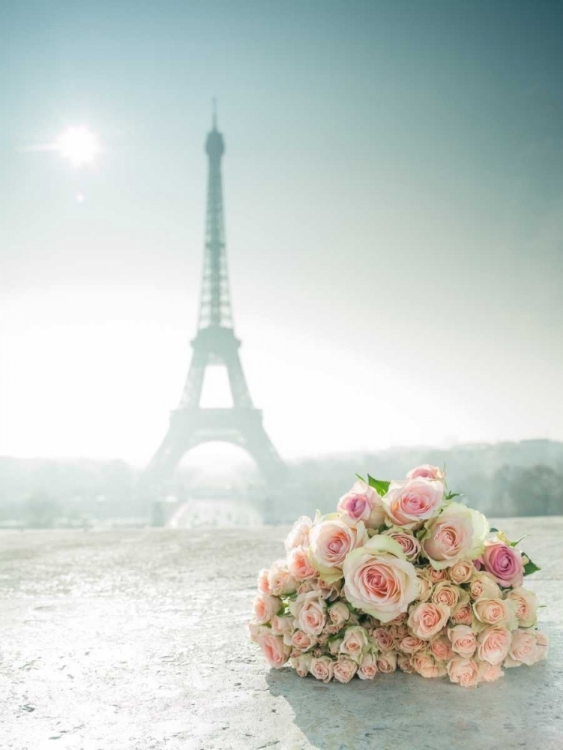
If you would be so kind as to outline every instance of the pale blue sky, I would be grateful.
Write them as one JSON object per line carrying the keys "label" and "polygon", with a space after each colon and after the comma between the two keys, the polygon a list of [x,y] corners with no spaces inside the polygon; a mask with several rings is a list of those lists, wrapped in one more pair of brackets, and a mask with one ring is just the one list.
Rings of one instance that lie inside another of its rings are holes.
{"label": "pale blue sky", "polygon": [[[219,122],[227,144],[224,168],[227,239],[236,330],[243,341],[242,358],[254,400],[264,410],[266,427],[284,456],[405,444],[546,437],[563,439],[563,410],[560,384],[563,361],[563,64],[561,46],[563,6],[555,2],[227,2],[14,2],[0,4],[0,64],[4,72],[0,115],[0,454],[110,456],[144,462],[156,447],[181,392],[189,360],[188,341],[195,331],[203,239],[206,169],[203,144],[210,121],[210,98],[219,97]],[[74,169],[54,152],[30,151],[28,147],[52,142],[66,127],[83,123],[99,134],[104,150],[93,167]]]}

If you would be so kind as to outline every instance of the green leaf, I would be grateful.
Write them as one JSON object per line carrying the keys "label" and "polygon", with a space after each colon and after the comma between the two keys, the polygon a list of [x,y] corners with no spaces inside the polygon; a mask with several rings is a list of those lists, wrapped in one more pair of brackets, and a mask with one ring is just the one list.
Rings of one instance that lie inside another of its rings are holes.
{"label": "green leaf", "polygon": [[354,475],[361,481],[365,484],[366,483],[364,478],[360,475],[357,473]]}
{"label": "green leaf", "polygon": [[542,569],[530,560],[528,558],[528,562],[524,565],[524,576],[530,575],[537,571],[541,570]]}
{"label": "green leaf", "polygon": [[377,493],[381,496],[385,495],[389,489],[390,483],[389,481],[385,481],[376,479],[372,477],[368,473],[368,482],[369,486],[376,490]]}
{"label": "green leaf", "polygon": [[490,527],[490,532],[492,533],[496,533],[500,530],[499,529],[494,527]]}
{"label": "green leaf", "polygon": [[516,547],[520,542],[528,536],[529,535],[525,535],[516,541],[512,542],[510,542],[510,546],[512,547]]}
{"label": "green leaf", "polygon": [[460,497],[461,495],[462,494],[458,493],[449,492],[446,496],[446,500],[451,500],[455,498],[456,497]]}

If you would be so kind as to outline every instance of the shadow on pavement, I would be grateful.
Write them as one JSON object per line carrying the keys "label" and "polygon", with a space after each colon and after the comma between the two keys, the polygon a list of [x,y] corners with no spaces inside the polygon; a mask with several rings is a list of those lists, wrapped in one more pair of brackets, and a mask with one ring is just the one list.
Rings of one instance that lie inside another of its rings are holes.
{"label": "shadow on pavement", "polygon": [[391,675],[377,675],[373,682],[355,679],[347,685],[333,683],[326,685],[311,677],[299,678],[293,670],[271,671],[267,677],[270,694],[284,698],[293,710],[295,724],[304,734],[311,746],[325,750],[362,750],[367,747],[382,750],[462,750],[477,747],[481,750],[540,747],[545,750],[559,750],[563,745],[563,728],[560,721],[555,725],[552,719],[556,692],[551,690],[553,675],[548,672],[548,662],[529,670],[525,668],[506,670],[505,676],[495,684],[483,684],[473,689],[464,689],[445,680],[426,680],[422,677],[397,672]]}

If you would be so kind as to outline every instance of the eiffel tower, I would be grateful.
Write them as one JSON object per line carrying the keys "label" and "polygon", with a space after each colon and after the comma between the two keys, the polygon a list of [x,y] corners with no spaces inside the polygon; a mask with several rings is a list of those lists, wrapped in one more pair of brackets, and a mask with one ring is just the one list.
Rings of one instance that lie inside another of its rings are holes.
{"label": "eiffel tower", "polygon": [[[223,137],[217,128],[216,111],[213,112],[213,128],[208,134],[205,147],[209,164],[204,261],[197,334],[191,343],[193,353],[185,385],[179,406],[171,413],[168,431],[147,469],[148,480],[152,486],[163,486],[170,481],[179,462],[189,450],[202,443],[213,441],[229,442],[245,449],[254,459],[266,482],[274,482],[283,475],[285,467],[262,424],[262,413],[253,406],[239,356],[240,341],[234,333],[228,278],[224,231],[221,162],[225,149]],[[232,408],[201,408],[200,403],[206,369],[211,366],[221,366],[226,369],[232,398]]]}

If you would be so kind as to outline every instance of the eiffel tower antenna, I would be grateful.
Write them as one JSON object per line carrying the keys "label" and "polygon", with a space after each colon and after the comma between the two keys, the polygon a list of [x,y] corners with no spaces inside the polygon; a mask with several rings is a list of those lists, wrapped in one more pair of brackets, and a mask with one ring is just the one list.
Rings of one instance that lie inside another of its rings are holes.
{"label": "eiffel tower antenna", "polygon": [[221,160],[225,150],[223,138],[216,127],[216,103],[213,99],[213,129],[208,135],[205,148],[208,156],[209,169],[208,178],[205,248],[201,297],[198,326],[200,330],[210,326],[219,326],[232,327],[232,318],[225,247],[222,189]]}
{"label": "eiffel tower antenna", "polygon": [[[213,99],[212,129],[207,136],[205,148],[208,159],[208,177],[203,272],[196,338],[191,342],[193,353],[185,385],[178,408],[171,413],[169,429],[147,470],[151,484],[156,485],[170,481],[179,462],[190,449],[202,443],[212,441],[226,441],[242,447],[252,455],[266,480],[276,481],[283,473],[285,467],[263,427],[261,411],[254,408],[243,371],[239,354],[240,342],[234,332],[228,277],[224,225],[221,162],[225,151],[224,138],[217,128],[216,99]],[[223,366],[227,371],[232,399],[232,408],[204,408],[200,406],[202,390],[206,368],[214,365]]]}

